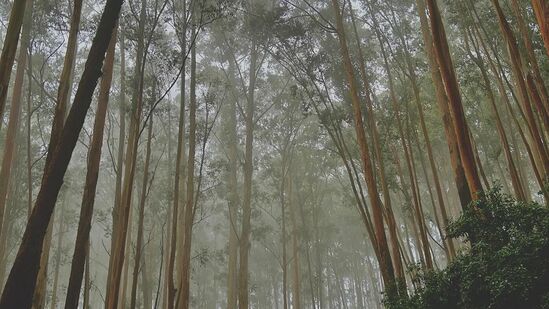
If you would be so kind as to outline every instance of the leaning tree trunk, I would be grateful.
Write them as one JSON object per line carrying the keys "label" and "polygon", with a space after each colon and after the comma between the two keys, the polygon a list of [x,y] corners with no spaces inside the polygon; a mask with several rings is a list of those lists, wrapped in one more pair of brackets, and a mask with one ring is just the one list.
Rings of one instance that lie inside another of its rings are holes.
{"label": "leaning tree trunk", "polygon": [[[532,138],[535,152],[540,160],[542,175],[544,180],[549,172],[549,158],[544,143],[544,136],[538,127],[532,107],[531,100],[529,96],[526,81],[525,82],[526,76],[523,71],[523,65],[520,57],[520,53],[518,47],[515,37],[503,13],[498,0],[492,0],[495,9],[497,14],[500,30],[506,42],[510,62],[511,62],[512,71],[515,78],[515,82],[519,93],[519,99],[523,113],[525,114],[531,138]],[[548,117],[547,113],[541,113],[540,117]]]}
{"label": "leaning tree trunk", "polygon": [[[25,15],[22,37],[16,72],[15,82],[13,88],[13,94],[6,138],[3,157],[0,172],[0,231],[2,231],[2,225],[4,218],[8,190],[10,186],[11,173],[16,145],[16,138],[19,130],[19,126],[21,115],[21,103],[25,69],[27,62],[27,51],[30,41],[30,34],[32,26],[32,22],[33,0],[27,2],[27,11]],[[0,127],[2,122],[2,116],[0,111]]]}
{"label": "leaning tree trunk", "polygon": [[362,114],[356,81],[354,71],[348,49],[344,28],[343,20],[338,0],[331,0],[335,11],[337,35],[340,43],[341,55],[343,58],[344,67],[350,91],[357,139],[364,171],[364,175],[370,199],[374,221],[377,245],[380,253],[379,258],[380,269],[386,289],[390,294],[395,282],[395,277],[392,263],[391,256],[387,242],[383,220],[383,211],[378,194],[377,185],[375,181],[374,172],[370,156],[370,151],[366,139],[362,118]]}
{"label": "leaning tree trunk", "polygon": [[465,208],[471,200],[471,195],[467,183],[457,143],[457,139],[453,122],[451,118],[448,101],[445,91],[439,67],[437,63],[429,24],[425,11],[425,5],[424,0],[416,0],[421,24],[421,28],[426,54],[429,61],[430,74],[435,88],[436,100],[439,107],[447,141],[451,164],[454,174],[454,178],[458,194],[462,208]]}
{"label": "leaning tree trunk", "polygon": [[406,284],[404,269],[398,243],[398,235],[397,226],[392,207],[392,203],[385,170],[385,165],[383,160],[376,121],[375,112],[370,95],[371,91],[370,83],[366,71],[365,62],[362,50],[362,45],[358,33],[356,25],[354,13],[351,2],[349,0],[350,10],[350,14],[352,23],[353,31],[358,49],[359,67],[364,88],[366,105],[368,110],[368,115],[371,131],[372,129],[372,138],[374,145],[375,153],[379,166],[379,175],[382,188],[383,201],[385,206],[387,215],[392,254],[393,262],[395,269],[395,275],[397,280],[399,291],[405,293],[405,289],[400,286]]}
{"label": "leaning tree trunk", "polygon": [[546,0],[532,0],[532,4],[534,11],[540,30],[545,46],[548,57],[549,55],[549,2]]}
{"label": "leaning tree trunk", "polygon": [[[4,39],[2,53],[0,57],[0,119],[3,119],[3,115],[13,66],[17,49],[22,25],[27,5],[27,0],[20,0],[18,1],[14,1],[11,11],[6,35]],[[0,122],[0,127],[1,129],[2,122]]]}
{"label": "leaning tree trunk", "polygon": [[432,37],[436,60],[439,65],[441,75],[444,85],[449,104],[449,109],[454,126],[457,143],[468,186],[473,200],[478,199],[478,194],[483,190],[480,179],[474,159],[473,149],[471,144],[464,112],[458,83],[450,53],[442,18],[436,0],[426,0],[427,5],[430,16],[431,33]]}
{"label": "leaning tree trunk", "polygon": [[89,240],[92,219],[98,178],[105,121],[112,79],[116,40],[116,29],[114,29],[107,52],[106,60],[103,66],[103,75],[100,86],[97,111],[96,112],[92,139],[88,155],[86,179],[82,199],[80,214],[74,252],[72,259],[71,268],[65,303],[65,309],[76,309],[78,306],[86,258],[86,253]]}
{"label": "leaning tree trunk", "polygon": [[19,250],[0,299],[0,308],[18,308],[25,309],[30,308],[34,289],[43,242],[67,168],[73,151],[75,147],[87,113],[92,100],[94,90],[101,75],[101,68],[110,40],[113,30],[118,19],[123,0],[107,0],[106,4],[97,29],[75,97],[74,102],[64,126],[59,144],[49,146],[49,150],[53,155],[50,164],[46,165],[42,184],[36,200],[35,206],[27,224]]}

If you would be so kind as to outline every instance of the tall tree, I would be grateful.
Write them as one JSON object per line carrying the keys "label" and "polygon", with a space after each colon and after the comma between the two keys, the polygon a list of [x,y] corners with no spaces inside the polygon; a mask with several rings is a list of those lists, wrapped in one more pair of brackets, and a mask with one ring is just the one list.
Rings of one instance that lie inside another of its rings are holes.
{"label": "tall tree", "polygon": [[362,117],[362,113],[358,93],[354,71],[347,44],[343,21],[338,0],[332,0],[333,8],[335,12],[337,36],[339,40],[340,49],[343,60],[344,68],[351,97],[354,120],[354,124],[357,140],[359,146],[364,175],[367,187],[373,215],[373,221],[375,229],[376,245],[380,253],[379,258],[380,269],[386,289],[390,293],[394,287],[395,281],[395,276],[390,253],[387,242],[383,220],[383,211],[378,194],[377,185],[375,181],[374,172],[371,161],[369,148],[366,139]]}
{"label": "tall tree", "polygon": [[113,32],[107,52],[105,62],[103,66],[103,74],[100,85],[97,110],[96,112],[92,138],[89,150],[86,178],[82,200],[79,220],[74,252],[71,264],[71,269],[67,291],[65,305],[65,309],[76,309],[78,306],[81,287],[84,274],[84,269],[93,213],[101,155],[106,114],[111,86],[117,36],[117,29],[115,28]]}
{"label": "tall tree", "polygon": [[98,80],[101,75],[101,68],[122,4],[123,0],[107,0],[93,41],[79,85],[76,92],[74,101],[66,121],[58,144],[48,146],[49,150],[53,153],[51,163],[46,165],[43,180],[35,205],[24,232],[22,242],[20,246],[14,263],[0,299],[0,308],[30,308],[38,270],[38,266],[43,242],[55,205],[60,188],[74,148],[83,125],[84,120],[92,100],[93,93],[97,85]]}
{"label": "tall tree", "polygon": [[461,159],[472,200],[478,199],[478,194],[483,190],[474,157],[474,155],[461,99],[460,91],[451,56],[441,15],[436,0],[426,0],[427,7],[430,15],[430,23],[434,49],[436,58],[444,85],[449,104],[449,108],[453,123]]}
{"label": "tall tree", "polygon": [[[3,114],[5,107],[11,75],[19,40],[22,25],[27,5],[27,0],[22,0],[18,1],[14,1],[11,11],[6,35],[4,39],[2,52],[0,56],[0,119],[3,119]],[[1,129],[2,122],[0,122],[0,127]]]}

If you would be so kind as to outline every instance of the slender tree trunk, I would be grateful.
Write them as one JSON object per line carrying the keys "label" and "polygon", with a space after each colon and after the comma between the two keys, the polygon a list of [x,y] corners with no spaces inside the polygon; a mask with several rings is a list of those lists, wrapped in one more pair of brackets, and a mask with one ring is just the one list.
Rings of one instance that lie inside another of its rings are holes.
{"label": "slender tree trunk", "polygon": [[[187,169],[187,187],[186,196],[187,198],[184,210],[184,232],[182,242],[182,254],[181,252],[182,263],[180,288],[176,302],[178,308],[183,309],[188,309],[190,304],[191,247],[193,226],[194,222],[194,183],[195,163],[196,141],[196,131],[197,127],[196,120],[197,103],[196,94],[196,43],[191,48],[191,70],[190,93],[189,120],[189,147]],[[191,37],[195,37],[196,27],[194,24]]]}
{"label": "slender tree trunk", "polygon": [[[169,286],[168,289],[168,308],[171,309],[175,304],[176,291],[175,286],[180,284],[181,279],[178,275],[178,282],[175,282],[174,271],[176,256],[178,249],[178,244],[177,239],[182,240],[184,228],[182,228],[184,211],[179,211],[180,205],[186,200],[185,189],[185,164],[185,97],[186,75],[185,70],[187,57],[184,57],[181,75],[180,106],[179,113],[175,173],[173,193],[172,221],[171,225],[170,252],[168,260],[167,278]],[[182,31],[183,35],[181,42],[181,51],[182,55],[186,55],[187,51],[186,41],[187,39],[186,34],[187,30],[186,25],[186,0],[182,1],[184,26]],[[182,266],[180,262],[178,265],[178,272],[180,275]]]}
{"label": "slender tree trunk", "polygon": [[[13,88],[13,95],[8,123],[8,129],[6,135],[6,140],[4,146],[4,151],[0,173],[0,232],[3,224],[8,191],[10,184],[11,172],[13,165],[13,161],[16,144],[17,133],[19,132],[22,104],[22,94],[24,79],[25,69],[27,62],[27,56],[30,40],[30,36],[32,25],[33,0],[27,1],[19,1],[27,4],[27,10],[24,19],[24,23],[20,49],[16,73],[15,82]],[[3,96],[1,76],[6,72],[0,71],[0,104]],[[0,127],[2,122],[2,112],[0,109]],[[13,10],[17,9],[18,3],[15,3]],[[2,66],[2,62],[3,58],[0,58],[0,69]],[[4,103],[5,99],[6,94],[4,94]]]}
{"label": "slender tree trunk", "polygon": [[80,293],[84,271],[87,247],[89,243],[90,232],[94,206],[100,163],[103,140],[103,135],[113,71],[117,31],[115,26],[107,52],[105,62],[103,66],[103,76],[101,80],[99,92],[98,105],[95,117],[93,134],[88,155],[88,160],[86,178],[81,206],[80,216],[75,244],[75,249],[73,254],[65,304],[65,309],[76,309],[78,306]]}
{"label": "slender tree trunk", "polygon": [[83,309],[89,309],[90,305],[90,303],[89,292],[91,287],[90,270],[90,260],[89,256],[90,246],[90,242],[88,242],[86,249],[86,256],[85,267],[84,282],[83,303]]}
{"label": "slender tree trunk", "polygon": [[471,44],[465,44],[468,45],[473,45],[477,56],[476,57],[470,52],[470,56],[479,68],[484,83],[487,96],[496,122],[496,126],[500,140],[507,163],[515,196],[520,200],[524,200],[526,199],[520,178],[512,155],[510,151],[509,143],[503,125],[499,112],[496,105],[495,98],[492,88],[491,83],[482,59],[480,57],[480,52],[477,45],[471,40]]}
{"label": "slender tree trunk", "polygon": [[293,277],[292,308],[297,309],[301,308],[300,275],[299,250],[298,229],[296,219],[296,205],[294,189],[293,179],[293,175],[291,171],[291,164],[290,169],[288,177],[288,187],[290,220],[292,225],[292,247]]}
{"label": "slender tree trunk", "polygon": [[[398,284],[405,283],[404,267],[403,266],[398,244],[398,235],[396,222],[392,208],[389,188],[387,183],[385,169],[379,139],[379,135],[376,122],[375,112],[370,95],[371,91],[370,83],[367,76],[364,57],[363,58],[362,45],[358,33],[351,1],[349,1],[351,19],[355,38],[358,48],[359,66],[361,78],[364,85],[365,95],[365,100],[367,105],[369,122],[372,133],[372,138],[374,145],[375,153],[378,163],[380,182],[382,186],[383,200],[387,214],[393,262],[395,269],[395,275],[398,281],[399,280]],[[401,292],[405,292],[404,289],[399,288]]]}
{"label": "slender tree trunk", "polygon": [[[533,140],[535,152],[541,161],[542,178],[545,179],[549,170],[549,160],[544,143],[543,135],[539,131],[528,94],[527,86],[525,80],[526,76],[523,72],[523,68],[516,40],[509,25],[504,16],[498,0],[491,0],[497,13],[500,30],[506,42],[509,56],[516,85],[518,89],[520,101],[522,105],[522,110],[526,117],[527,122],[532,140]],[[548,117],[548,114],[542,114],[541,117]]]}
{"label": "slender tree trunk", "polygon": [[42,184],[33,210],[23,235],[23,239],[18,251],[17,256],[3,291],[0,301],[0,308],[19,308],[23,309],[30,308],[32,300],[32,295],[35,285],[41,251],[47,228],[49,224],[68,164],[82,127],[101,73],[101,68],[113,30],[117,21],[123,0],[107,0],[106,4],[97,29],[75,97],[71,110],[65,124],[58,144],[52,144],[48,147],[50,153],[53,153],[51,164],[46,165]]}
{"label": "slender tree trunk", "polygon": [[[141,263],[143,252],[143,238],[144,220],[146,199],[149,181],[149,172],[151,145],[153,126],[153,115],[151,112],[151,116],[149,119],[145,161],[143,171],[143,180],[139,205],[139,209],[137,231],[136,249],[135,253],[133,273],[131,287],[130,308],[136,308],[137,290],[138,276],[140,271],[144,271],[142,261]],[[145,308],[151,304],[144,304]]]}
{"label": "slender tree trunk", "polygon": [[449,104],[449,108],[454,127],[461,159],[472,200],[478,199],[478,193],[482,191],[482,187],[474,159],[474,155],[469,136],[458,83],[451,58],[444,27],[438,6],[436,0],[426,0],[427,6],[430,16],[431,33],[433,40],[434,52],[440,71]]}
{"label": "slender tree trunk", "polygon": [[376,246],[378,247],[380,254],[379,264],[385,286],[388,292],[391,293],[395,283],[395,276],[390,253],[384,229],[382,205],[380,205],[377,187],[375,180],[374,173],[370,157],[370,153],[365,134],[359,97],[353,68],[348,49],[342,16],[338,0],[331,0],[335,11],[337,34],[343,59],[345,71],[350,90],[354,117],[355,127],[358,142],[364,171],[364,175],[367,186],[374,219],[374,223],[376,235]]}
{"label": "slender tree trunk", "polygon": [[[5,108],[11,75],[19,40],[21,30],[27,5],[28,0],[20,0],[18,1],[14,1],[11,10],[7,31],[4,39],[2,52],[0,56],[0,119],[3,119],[3,113]],[[0,122],[0,127],[1,129],[2,122]]]}
{"label": "slender tree trunk", "polygon": [[55,259],[55,265],[53,283],[50,309],[56,309],[57,305],[57,297],[59,281],[59,275],[61,263],[61,254],[63,250],[63,239],[65,226],[64,228],[65,221],[64,216],[64,210],[65,206],[63,203],[63,207],[59,215],[59,219],[58,229],[57,247]]}
{"label": "slender tree trunk", "polygon": [[[542,77],[540,71],[539,66],[534,50],[531,38],[531,34],[524,20],[522,10],[518,0],[512,0],[511,3],[518,26],[526,51],[527,58],[533,73],[534,77],[535,84],[539,90],[540,94],[543,99],[546,114],[549,109],[549,97]],[[546,14],[549,14],[549,4],[548,9]],[[545,23],[549,22],[547,19]]]}
{"label": "slender tree trunk", "polygon": [[416,0],[421,24],[421,29],[423,37],[426,54],[429,61],[430,72],[431,78],[435,87],[436,100],[439,107],[444,128],[450,156],[452,169],[454,173],[454,178],[462,208],[465,208],[471,200],[471,195],[467,183],[458,147],[454,124],[452,120],[449,108],[448,101],[445,91],[440,71],[436,58],[434,50],[433,42],[427,17],[425,11],[425,5],[424,0]]}
{"label": "slender tree trunk", "polygon": [[134,92],[132,98],[132,108],[127,148],[125,153],[124,174],[121,199],[119,204],[115,206],[116,219],[115,217],[112,225],[117,225],[117,228],[113,228],[112,245],[112,249],[109,261],[109,274],[107,284],[107,291],[105,303],[105,309],[115,309],[119,302],[120,290],[126,247],[134,180],[137,151],[143,104],[144,60],[144,29],[146,20],[146,7],[147,1],[145,0],[141,4],[141,9],[139,22],[137,52],[135,69],[134,88]]}
{"label": "slender tree trunk", "polygon": [[[238,166],[237,147],[237,139],[236,100],[230,99],[227,109],[227,116],[226,131],[228,135],[227,147],[228,165],[227,185],[228,195],[228,214],[229,234],[228,251],[229,249],[227,283],[227,309],[237,309],[237,279],[238,247],[238,224],[237,220],[238,208],[238,187],[237,170]],[[231,60],[229,71],[230,85],[231,89],[234,89],[234,65]]]}
{"label": "slender tree trunk", "polygon": [[252,39],[250,53],[249,80],[245,118],[246,133],[245,144],[244,167],[244,187],[242,207],[242,227],[240,237],[240,242],[239,255],[240,259],[239,272],[239,283],[238,287],[239,293],[239,309],[249,309],[249,289],[248,285],[249,273],[249,259],[251,227],[251,209],[253,166],[253,152],[255,97],[258,50],[255,39]]}
{"label": "slender tree trunk", "polygon": [[534,11],[540,30],[545,46],[547,54],[549,56],[549,3],[545,0],[532,0],[532,4]]}
{"label": "slender tree trunk", "polygon": [[413,154],[409,140],[407,144],[404,132],[403,125],[401,120],[399,103],[395,94],[392,74],[389,66],[388,57],[385,50],[379,26],[376,19],[374,10],[370,6],[371,15],[373,20],[375,32],[381,46],[381,52],[383,57],[385,70],[388,77],[388,79],[390,98],[395,112],[396,120],[400,139],[404,153],[408,171],[413,200],[412,199],[416,218],[421,238],[420,239],[425,263],[424,266],[428,269],[432,269],[433,267],[425,223],[419,191],[417,187],[417,180],[415,176],[415,171]]}

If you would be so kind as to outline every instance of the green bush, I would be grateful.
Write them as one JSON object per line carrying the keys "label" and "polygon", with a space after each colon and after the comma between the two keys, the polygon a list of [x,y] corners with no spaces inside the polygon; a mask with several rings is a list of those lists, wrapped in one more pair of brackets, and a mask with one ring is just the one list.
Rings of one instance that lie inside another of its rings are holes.
{"label": "green bush", "polygon": [[422,274],[420,280],[421,286],[412,296],[398,297],[386,297],[384,302],[388,309],[484,309],[489,308],[500,309],[529,309],[542,308],[549,309],[549,210],[539,204],[519,202],[501,193],[499,188],[486,193],[463,213],[461,217],[449,226],[448,235],[453,238],[462,237],[471,244],[471,248],[462,254],[444,270]]}

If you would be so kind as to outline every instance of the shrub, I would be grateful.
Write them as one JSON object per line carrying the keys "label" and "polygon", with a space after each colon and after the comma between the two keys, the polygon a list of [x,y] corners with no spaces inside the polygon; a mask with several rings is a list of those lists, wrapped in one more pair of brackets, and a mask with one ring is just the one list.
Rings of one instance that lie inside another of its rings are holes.
{"label": "shrub", "polygon": [[499,188],[486,193],[463,212],[460,218],[448,226],[448,236],[453,238],[462,237],[471,244],[471,248],[457,257],[446,269],[422,274],[420,280],[421,286],[412,296],[386,297],[384,303],[388,309],[442,309],[485,309],[542,308],[549,309],[549,210],[536,203],[517,202],[510,197],[501,193]]}

